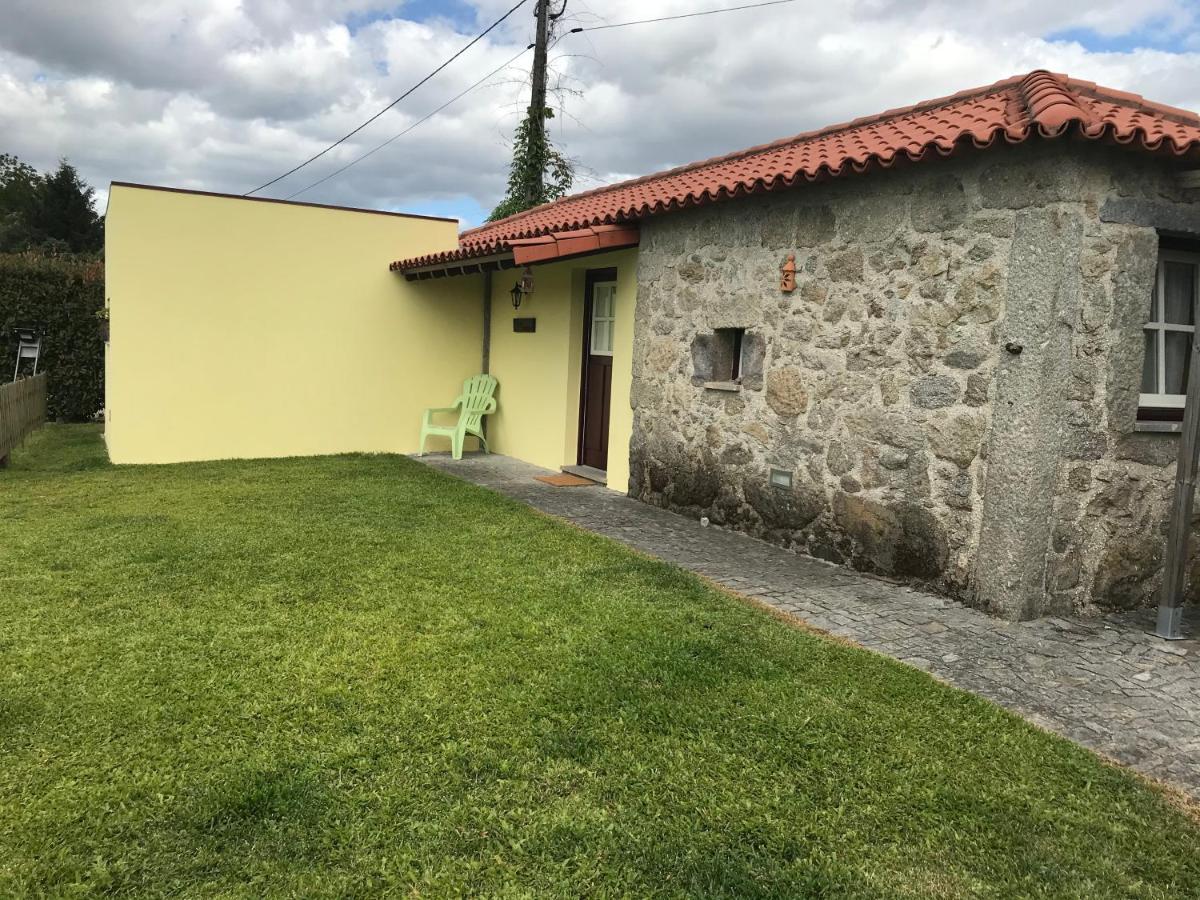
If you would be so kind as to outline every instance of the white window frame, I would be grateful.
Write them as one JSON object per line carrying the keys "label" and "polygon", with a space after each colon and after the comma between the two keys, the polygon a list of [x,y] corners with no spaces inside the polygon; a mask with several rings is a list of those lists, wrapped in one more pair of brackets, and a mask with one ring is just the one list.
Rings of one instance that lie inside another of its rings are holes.
{"label": "white window frame", "polygon": [[[589,355],[602,356],[614,356],[615,330],[617,299],[617,283],[613,281],[593,283],[592,290],[591,315],[589,339]],[[611,303],[609,316],[597,316],[596,292],[600,288],[611,288]],[[597,350],[595,343],[597,323],[606,323],[610,345],[608,350]]]}
{"label": "white window frame", "polygon": [[[1166,353],[1166,333],[1171,332],[1191,333],[1195,341],[1196,325],[1182,325],[1165,322],[1165,263],[1172,262],[1190,264],[1193,268],[1193,323],[1200,319],[1200,253],[1171,250],[1161,250],[1158,257],[1153,300],[1155,311],[1155,319],[1146,322],[1142,331],[1155,334],[1156,359],[1157,363],[1156,386],[1160,388],[1165,385]],[[1183,409],[1187,394],[1139,393],[1139,405],[1144,408],[1161,409]]]}

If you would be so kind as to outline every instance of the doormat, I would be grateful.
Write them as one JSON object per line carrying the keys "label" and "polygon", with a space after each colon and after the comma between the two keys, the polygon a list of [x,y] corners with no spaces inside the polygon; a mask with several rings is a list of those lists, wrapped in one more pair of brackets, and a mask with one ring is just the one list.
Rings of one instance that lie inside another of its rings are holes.
{"label": "doormat", "polygon": [[588,486],[597,484],[593,481],[575,475],[564,473],[552,475],[545,475],[533,476],[537,481],[554,486],[559,487]]}

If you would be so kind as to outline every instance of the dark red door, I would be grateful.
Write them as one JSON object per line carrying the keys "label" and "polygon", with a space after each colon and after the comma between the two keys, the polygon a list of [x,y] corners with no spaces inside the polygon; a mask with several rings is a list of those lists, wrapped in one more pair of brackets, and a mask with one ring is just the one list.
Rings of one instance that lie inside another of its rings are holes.
{"label": "dark red door", "polygon": [[584,352],[581,405],[581,430],[579,463],[602,471],[607,469],[611,396],[612,365],[616,311],[616,293],[615,270],[599,270],[588,273],[585,309]]}

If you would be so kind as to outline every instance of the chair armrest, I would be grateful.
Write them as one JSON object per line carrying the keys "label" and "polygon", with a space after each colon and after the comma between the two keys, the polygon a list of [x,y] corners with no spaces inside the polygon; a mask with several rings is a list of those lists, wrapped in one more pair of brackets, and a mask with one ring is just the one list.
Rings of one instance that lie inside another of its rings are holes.
{"label": "chair armrest", "polygon": [[443,408],[427,408],[424,412],[424,417],[423,421],[427,424],[432,424],[434,414],[452,414],[458,412],[458,405],[455,406]]}
{"label": "chair armrest", "polygon": [[482,411],[481,415],[489,415],[495,412],[497,408],[497,403],[495,398],[489,398],[486,408]]}

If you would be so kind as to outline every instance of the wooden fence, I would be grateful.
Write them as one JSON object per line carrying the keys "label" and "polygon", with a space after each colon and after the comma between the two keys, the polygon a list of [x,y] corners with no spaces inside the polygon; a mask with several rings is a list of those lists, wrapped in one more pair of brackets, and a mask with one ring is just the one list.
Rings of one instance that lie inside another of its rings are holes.
{"label": "wooden fence", "polygon": [[0,467],[6,464],[11,451],[17,447],[28,434],[43,423],[46,417],[47,390],[46,373],[0,385]]}

